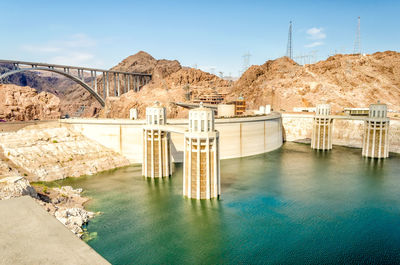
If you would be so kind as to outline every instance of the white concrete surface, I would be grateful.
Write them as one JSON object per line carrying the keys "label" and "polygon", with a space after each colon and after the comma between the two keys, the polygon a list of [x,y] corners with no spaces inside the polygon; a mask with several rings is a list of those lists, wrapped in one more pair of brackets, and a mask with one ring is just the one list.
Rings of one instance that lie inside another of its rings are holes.
{"label": "white concrete surface", "polygon": [[[282,135],[281,116],[277,113],[273,113],[268,115],[238,118],[216,119],[215,124],[220,136],[220,151],[221,159],[227,159],[255,155],[271,151],[278,148],[283,144]],[[142,135],[142,130],[145,120],[135,120],[121,119],[117,120],[111,119],[68,119],[59,121],[65,124],[69,124],[87,137],[123,155],[129,159],[131,163],[142,163],[143,158]],[[184,138],[182,132],[188,128],[188,120],[176,119],[168,119],[168,123],[171,127],[171,151],[173,162],[183,162]]]}
{"label": "white concrete surface", "polygon": [[83,241],[78,238],[54,217],[48,213],[29,196],[0,201],[0,264],[8,265],[11,264],[54,264],[63,265],[72,264],[76,265],[97,264],[109,264],[108,262]]}

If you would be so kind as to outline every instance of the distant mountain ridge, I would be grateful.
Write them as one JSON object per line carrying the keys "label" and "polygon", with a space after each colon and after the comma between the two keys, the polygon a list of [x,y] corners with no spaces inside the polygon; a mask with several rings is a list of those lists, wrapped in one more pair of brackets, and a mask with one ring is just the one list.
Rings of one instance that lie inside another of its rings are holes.
{"label": "distant mountain ridge", "polygon": [[338,111],[345,107],[367,107],[378,100],[387,103],[390,109],[400,110],[400,53],[392,51],[380,52],[369,55],[334,55],[324,61],[302,66],[286,57],[268,61],[262,65],[251,66],[234,85],[230,97],[236,97],[242,94],[249,103],[250,107],[256,108],[261,105],[270,104],[276,110],[292,111],[293,107],[310,107],[323,102],[330,103],[334,111]]}

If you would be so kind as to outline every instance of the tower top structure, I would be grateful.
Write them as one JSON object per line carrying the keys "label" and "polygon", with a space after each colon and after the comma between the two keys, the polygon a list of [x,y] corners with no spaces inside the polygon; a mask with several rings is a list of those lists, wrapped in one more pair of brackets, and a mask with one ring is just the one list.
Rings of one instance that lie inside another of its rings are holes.
{"label": "tower top structure", "polygon": [[214,112],[212,109],[204,107],[202,102],[201,101],[199,108],[193,109],[189,111],[189,132],[210,132],[214,131]]}
{"label": "tower top structure", "polygon": [[160,105],[160,104],[157,100],[154,105],[146,108],[146,119],[147,125],[165,125],[166,123],[166,108]]}

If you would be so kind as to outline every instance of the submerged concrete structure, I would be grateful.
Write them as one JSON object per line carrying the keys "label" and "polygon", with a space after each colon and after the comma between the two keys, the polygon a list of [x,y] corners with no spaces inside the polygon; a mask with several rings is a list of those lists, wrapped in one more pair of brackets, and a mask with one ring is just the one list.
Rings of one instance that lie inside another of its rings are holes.
{"label": "submerged concrete structure", "polygon": [[214,127],[214,112],[210,109],[204,107],[200,103],[200,108],[194,109],[189,111],[189,129],[184,135],[184,160],[183,183],[183,193],[186,197],[198,199],[206,199],[217,198],[221,195],[220,188],[220,170],[219,147],[219,134]]}
{"label": "submerged concrete structure", "polygon": [[154,106],[146,108],[146,124],[143,128],[143,158],[142,175],[146,177],[154,178],[169,177],[172,173],[171,169],[170,140],[170,132],[163,130],[163,127],[166,123],[166,109],[157,102]]}
{"label": "submerged concrete structure", "polygon": [[388,137],[389,131],[389,126],[390,120],[387,116],[387,105],[379,103],[375,104],[371,104],[369,108],[369,115],[364,124],[364,131],[362,151],[362,155],[366,157],[377,158],[385,158],[389,157],[389,141]]}
{"label": "submerged concrete structure", "polygon": [[316,108],[316,112],[313,121],[313,125],[311,141],[311,148],[319,150],[332,150],[332,134],[333,120],[330,116],[331,112],[330,104],[319,104]]}

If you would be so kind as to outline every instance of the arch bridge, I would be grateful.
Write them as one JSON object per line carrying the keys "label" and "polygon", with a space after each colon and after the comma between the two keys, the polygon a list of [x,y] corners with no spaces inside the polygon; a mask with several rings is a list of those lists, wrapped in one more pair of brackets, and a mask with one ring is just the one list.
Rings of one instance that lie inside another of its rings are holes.
{"label": "arch bridge", "polygon": [[5,72],[0,74],[0,82],[3,83],[7,81],[7,77],[12,75],[29,71],[46,71],[56,73],[64,76],[76,82],[92,94],[104,108],[105,104],[105,99],[110,96],[114,96],[118,97],[122,94],[131,90],[138,91],[151,80],[152,76],[151,74],[117,71],[83,67],[52,64],[32,62],[7,60],[0,60],[0,64],[12,65],[12,68]]}

